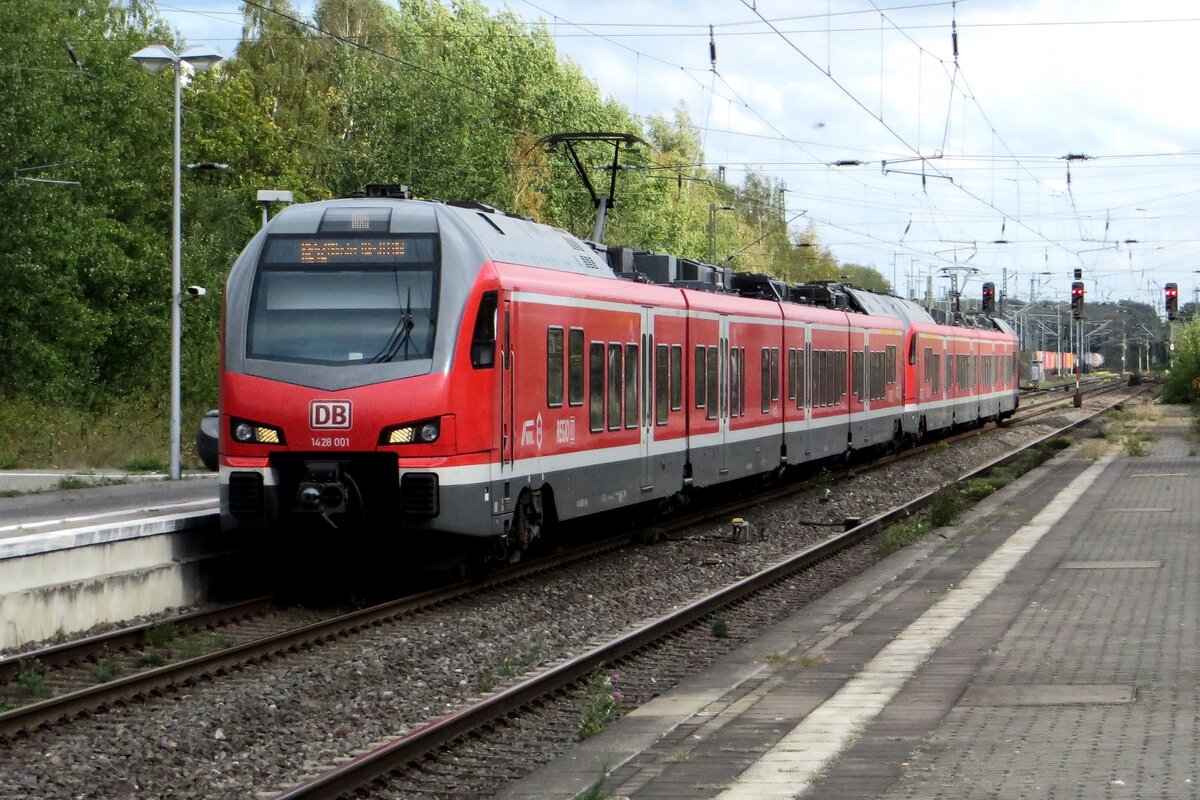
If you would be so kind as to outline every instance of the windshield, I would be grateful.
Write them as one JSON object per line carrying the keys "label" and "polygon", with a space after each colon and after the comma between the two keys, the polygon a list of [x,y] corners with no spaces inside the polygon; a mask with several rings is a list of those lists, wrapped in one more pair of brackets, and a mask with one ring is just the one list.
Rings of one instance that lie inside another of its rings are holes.
{"label": "windshield", "polygon": [[396,235],[380,237],[318,236],[270,236],[254,281],[247,335],[247,358],[330,365],[354,365],[432,358],[438,290],[437,242],[433,235]]}

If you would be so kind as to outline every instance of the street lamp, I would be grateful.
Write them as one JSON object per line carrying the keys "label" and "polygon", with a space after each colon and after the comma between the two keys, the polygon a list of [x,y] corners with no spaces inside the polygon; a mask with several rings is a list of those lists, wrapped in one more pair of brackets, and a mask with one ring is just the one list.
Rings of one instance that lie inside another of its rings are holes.
{"label": "street lamp", "polygon": [[173,185],[172,248],[171,305],[170,402],[171,406],[169,478],[177,481],[181,476],[180,448],[181,404],[181,150],[181,92],[183,65],[187,65],[196,71],[205,71],[222,60],[222,56],[209,48],[201,46],[189,47],[179,55],[163,45],[151,45],[130,56],[153,75],[169,65],[174,68]]}

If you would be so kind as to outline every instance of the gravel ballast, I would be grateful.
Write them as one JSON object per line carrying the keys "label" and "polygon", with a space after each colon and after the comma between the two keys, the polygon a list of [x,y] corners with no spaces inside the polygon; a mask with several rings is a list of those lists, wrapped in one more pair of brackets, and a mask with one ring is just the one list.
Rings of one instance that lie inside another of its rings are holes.
{"label": "gravel ballast", "polygon": [[[1082,412],[1069,410],[1022,425],[984,432],[966,442],[858,475],[837,485],[757,507],[746,515],[755,530],[746,540],[730,543],[728,523],[706,524],[653,546],[631,547],[480,595],[472,606],[426,611],[403,621],[180,690],[176,694],[126,706],[0,744],[0,798],[244,798],[288,784],[477,699],[483,693],[512,684],[522,674],[559,661],[636,624],[735,581],[829,535],[838,528],[803,524],[807,522],[838,523],[850,516],[866,518],[893,507],[1054,428]],[[622,687],[624,711],[667,688],[682,675],[735,645],[752,626],[738,619],[734,637],[685,647],[684,667],[651,666],[663,679],[650,682],[641,669]],[[875,559],[873,547],[848,550],[847,567],[788,582],[798,597],[815,598]],[[484,780],[457,789],[477,794],[495,786]],[[540,745],[529,769],[555,754]],[[509,770],[497,769],[496,780],[512,779]]]}

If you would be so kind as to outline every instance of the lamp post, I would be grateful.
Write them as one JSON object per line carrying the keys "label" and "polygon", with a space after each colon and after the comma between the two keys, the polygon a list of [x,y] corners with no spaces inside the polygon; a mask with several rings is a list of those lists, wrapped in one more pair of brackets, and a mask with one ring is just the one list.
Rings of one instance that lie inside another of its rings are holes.
{"label": "lamp post", "polygon": [[153,75],[169,65],[174,68],[173,159],[172,269],[171,282],[170,403],[171,407],[169,478],[176,481],[181,478],[180,439],[181,415],[181,148],[181,93],[183,64],[197,71],[207,70],[222,60],[222,56],[209,48],[201,46],[190,47],[179,54],[162,45],[151,45],[130,56]]}

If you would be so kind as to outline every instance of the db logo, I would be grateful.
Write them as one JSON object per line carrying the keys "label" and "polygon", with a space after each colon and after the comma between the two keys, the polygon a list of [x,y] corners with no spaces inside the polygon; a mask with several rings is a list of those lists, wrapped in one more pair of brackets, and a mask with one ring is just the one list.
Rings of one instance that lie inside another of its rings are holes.
{"label": "db logo", "polygon": [[310,428],[315,429],[334,429],[347,430],[351,428],[351,401],[312,401],[310,405]]}

